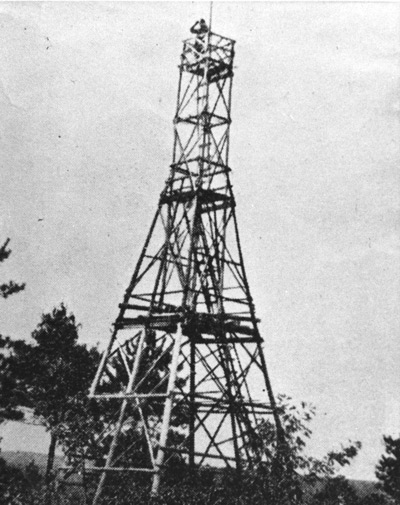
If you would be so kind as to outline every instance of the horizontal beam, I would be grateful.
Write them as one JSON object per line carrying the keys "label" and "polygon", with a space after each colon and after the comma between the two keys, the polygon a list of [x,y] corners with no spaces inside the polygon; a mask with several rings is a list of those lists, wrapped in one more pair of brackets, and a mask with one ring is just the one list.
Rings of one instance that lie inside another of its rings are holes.
{"label": "horizontal beam", "polygon": [[[195,456],[214,459],[219,459],[232,461],[236,461],[236,457],[214,455],[200,452],[194,452],[193,455]],[[187,449],[181,449],[169,447],[159,447],[159,449],[165,452],[171,452],[190,455],[189,454],[189,450]]]}
{"label": "horizontal beam", "polygon": [[[236,409],[232,409],[228,408],[224,409],[218,409],[201,407],[196,410],[197,413],[206,414],[210,413],[213,415],[222,415],[226,416],[228,414],[239,414],[237,413],[243,414],[243,410],[239,411]],[[262,410],[261,409],[255,412],[254,413],[254,414],[261,415],[268,415],[272,414],[273,410],[266,410],[268,409]],[[249,414],[253,414],[252,410],[249,410],[245,413]]]}
{"label": "horizontal beam", "polygon": [[184,326],[184,334],[190,337],[197,334],[207,334],[216,335],[217,337],[213,342],[209,339],[192,337],[194,341],[201,343],[215,343],[219,344],[232,343],[240,343],[244,342],[244,338],[224,338],[218,337],[221,333],[229,333],[249,335],[251,338],[247,341],[256,343],[261,341],[256,330],[256,328],[239,324],[241,322],[253,322],[252,317],[223,314],[194,313],[187,316],[180,312],[158,312],[147,315],[140,315],[134,318],[122,318],[117,320],[115,324],[116,328],[123,328],[139,326],[147,326],[152,329],[157,329],[174,333],[176,330],[176,325],[181,321]]}
{"label": "horizontal beam", "polygon": [[135,304],[121,303],[120,305],[119,303],[119,308],[124,309],[128,309],[142,311],[148,311],[150,310],[150,306],[146,306]]}
{"label": "horizontal beam", "polygon": [[262,343],[262,339],[254,337],[244,337],[242,338],[227,338],[223,340],[202,338],[195,338],[194,341],[195,344],[220,345],[242,344],[247,343]]}
{"label": "horizontal beam", "polygon": [[127,393],[128,394],[122,393],[110,394],[104,393],[106,394],[97,394],[89,395],[89,398],[100,399],[122,399],[120,400],[129,399],[154,398],[158,398],[162,399],[167,397],[169,395],[160,393],[161,394],[150,394],[152,393],[147,394],[143,393],[141,394]]}
{"label": "horizontal beam", "polygon": [[[210,31],[209,33],[210,39],[215,40],[213,39],[218,38],[218,42],[224,42],[225,45],[228,44],[233,46],[234,45],[236,41],[234,39],[223,36],[214,32]],[[195,41],[196,39],[195,37],[191,37],[184,40],[183,39],[183,43],[186,43]],[[215,46],[218,47],[220,46]]]}
{"label": "horizontal beam", "polygon": [[206,204],[218,202],[232,202],[231,196],[223,193],[219,193],[213,190],[200,189],[198,190],[188,190],[184,191],[178,190],[174,190],[169,193],[163,193],[160,199],[160,204],[169,204],[173,202],[188,202],[193,200],[197,197],[199,202],[202,204]]}
{"label": "horizontal beam", "polygon": [[[157,469],[144,468],[122,467],[86,467],[84,472],[92,472],[90,471],[99,472],[140,472],[153,473],[157,473]],[[59,469],[64,471],[69,470],[73,470],[76,468],[71,466],[66,466],[64,467],[60,467]]]}
{"label": "horizontal beam", "polygon": [[[210,122],[208,127],[213,128],[219,126],[231,124],[231,120],[229,117],[225,117],[211,113],[203,112],[197,115],[183,116],[179,116],[179,115],[174,118],[174,124],[178,124],[182,122],[191,124],[196,125],[200,123],[204,119],[208,119]],[[210,161],[206,158],[207,163]]]}

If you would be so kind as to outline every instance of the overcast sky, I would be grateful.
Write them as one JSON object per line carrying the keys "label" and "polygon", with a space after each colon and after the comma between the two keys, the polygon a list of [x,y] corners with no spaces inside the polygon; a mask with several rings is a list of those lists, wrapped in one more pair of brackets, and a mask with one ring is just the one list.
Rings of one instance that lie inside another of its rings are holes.
{"label": "overcast sky", "polygon": [[[216,3],[213,15],[213,30],[237,40],[236,67],[234,80],[230,159],[239,224],[250,285],[265,340],[266,355],[274,390],[317,405],[312,448],[318,455],[350,439],[363,441],[363,448],[348,475],[372,479],[375,465],[382,450],[381,434],[400,431],[400,375],[399,110],[399,80],[400,6],[395,4],[349,3]],[[208,3],[0,3],[0,241],[11,236],[12,257],[2,265],[1,280],[13,279],[27,283],[25,292],[0,303],[0,330],[14,337],[28,338],[43,313],[64,301],[80,322],[82,341],[104,346],[149,226],[171,162],[172,132],[181,45],[195,19],[208,17]],[[3,439],[2,448],[10,448],[11,442]]]}

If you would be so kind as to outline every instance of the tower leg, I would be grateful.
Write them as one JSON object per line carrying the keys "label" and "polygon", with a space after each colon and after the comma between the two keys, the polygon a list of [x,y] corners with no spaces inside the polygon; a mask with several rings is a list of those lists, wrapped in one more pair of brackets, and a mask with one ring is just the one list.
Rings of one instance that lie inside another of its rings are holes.
{"label": "tower leg", "polygon": [[[118,420],[115,432],[109,451],[104,469],[102,472],[93,501],[93,505],[98,505],[100,499],[107,475],[107,469],[111,466],[120,433],[123,423],[128,402],[125,398],[122,403]],[[146,336],[146,332],[144,329],[139,339],[136,356],[130,378],[125,393],[127,394],[131,393],[135,382],[138,370],[139,370],[140,358],[142,354],[144,342]]]}
{"label": "tower leg", "polygon": [[195,365],[195,357],[196,359],[195,351],[196,349],[193,340],[190,344],[190,393],[189,434],[189,468],[192,475],[194,471],[195,461],[194,453],[195,451],[195,420],[196,416],[195,405],[195,372],[196,374]]}
{"label": "tower leg", "polygon": [[261,343],[258,343],[259,354],[266,387],[270,404],[273,410],[273,415],[275,423],[277,434],[278,446],[281,450],[285,443],[285,435],[278,412],[276,403],[268,373],[265,358],[262,347]]}
{"label": "tower leg", "polygon": [[167,391],[167,398],[165,402],[160,438],[156,462],[156,472],[154,476],[151,493],[157,495],[160,483],[160,474],[162,465],[164,461],[164,450],[167,444],[168,434],[173,403],[173,393],[174,391],[180,351],[181,346],[182,332],[181,324],[178,324],[178,329],[176,335],[173,352],[170,373]]}

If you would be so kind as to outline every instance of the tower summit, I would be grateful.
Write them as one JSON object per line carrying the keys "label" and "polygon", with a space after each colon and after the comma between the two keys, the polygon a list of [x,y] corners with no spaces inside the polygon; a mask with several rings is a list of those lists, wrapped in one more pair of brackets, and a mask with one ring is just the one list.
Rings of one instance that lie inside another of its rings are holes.
{"label": "tower summit", "polygon": [[151,477],[152,493],[157,493],[165,472],[173,462],[194,469],[206,464],[234,468],[239,472],[259,462],[263,456],[252,442],[262,419],[269,415],[275,422],[279,435],[282,431],[267,371],[258,324],[243,261],[228,161],[230,137],[234,41],[212,32],[202,19],[191,28],[191,37],[184,41],[179,68],[179,82],[174,127],[173,157],[168,177],[136,267],[119,309],[112,334],[94,379],[90,395],[109,411],[116,410],[98,443],[106,457],[99,463],[92,464],[90,470],[99,474],[94,504],[98,503],[110,473],[131,472],[133,480],[139,473]]}

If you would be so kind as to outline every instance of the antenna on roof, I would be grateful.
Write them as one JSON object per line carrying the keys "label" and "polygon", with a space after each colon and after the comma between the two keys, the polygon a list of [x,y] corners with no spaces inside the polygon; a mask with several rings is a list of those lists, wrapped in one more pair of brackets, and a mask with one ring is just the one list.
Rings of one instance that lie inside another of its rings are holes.
{"label": "antenna on roof", "polygon": [[212,15],[213,7],[213,3],[214,2],[210,1],[210,8],[209,25],[209,30],[211,33],[212,23]]}

